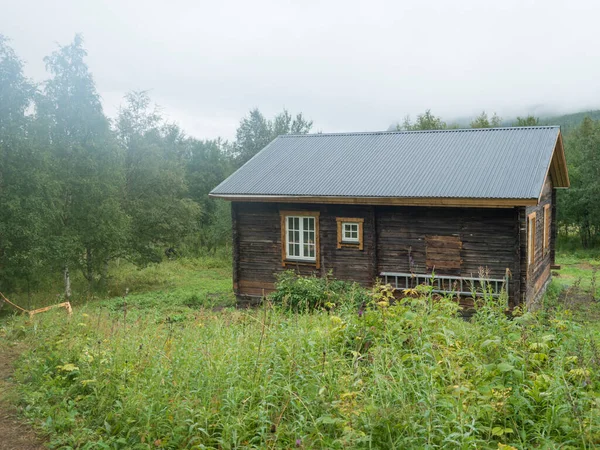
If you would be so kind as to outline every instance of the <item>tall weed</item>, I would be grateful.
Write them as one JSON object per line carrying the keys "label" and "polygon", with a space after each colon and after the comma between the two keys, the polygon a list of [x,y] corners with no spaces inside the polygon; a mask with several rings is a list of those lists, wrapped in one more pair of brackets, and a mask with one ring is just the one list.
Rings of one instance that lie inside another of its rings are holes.
{"label": "tall weed", "polygon": [[[387,285],[357,294],[349,287],[336,291],[332,280],[324,287],[339,294],[335,308],[326,308],[331,296],[319,297],[311,279],[305,288],[311,302],[298,297],[285,308],[266,302],[260,309],[245,311],[178,308],[176,312],[163,308],[154,315],[129,313],[121,308],[101,308],[91,304],[76,309],[70,322],[59,313],[13,320],[0,328],[2,339],[25,339],[32,349],[21,358],[17,375],[25,414],[51,436],[53,447],[90,448],[470,448],[594,448],[600,444],[600,338],[597,329],[582,326],[559,308],[509,317],[493,304],[483,305],[470,323],[456,317],[456,305],[448,298],[437,299],[425,288],[396,297]],[[295,291],[288,287],[280,299],[289,301]],[[295,290],[298,279],[286,279]]]}

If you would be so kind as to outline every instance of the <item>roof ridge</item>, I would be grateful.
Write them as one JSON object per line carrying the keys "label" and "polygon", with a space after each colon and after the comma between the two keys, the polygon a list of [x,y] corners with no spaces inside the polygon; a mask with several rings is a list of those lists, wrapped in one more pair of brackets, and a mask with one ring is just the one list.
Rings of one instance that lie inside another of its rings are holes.
{"label": "roof ridge", "polygon": [[425,130],[406,130],[384,131],[341,132],[321,133],[311,133],[303,134],[299,133],[278,135],[278,138],[309,137],[347,136],[374,135],[414,134],[443,133],[472,132],[483,132],[498,131],[542,129],[559,129],[560,125],[539,125],[537,126],[507,127],[473,128],[447,129]]}

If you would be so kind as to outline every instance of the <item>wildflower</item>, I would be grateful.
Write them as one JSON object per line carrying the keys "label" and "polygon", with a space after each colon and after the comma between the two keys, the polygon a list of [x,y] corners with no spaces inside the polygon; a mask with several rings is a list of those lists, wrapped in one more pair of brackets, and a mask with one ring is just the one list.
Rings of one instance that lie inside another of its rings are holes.
{"label": "wildflower", "polygon": [[330,320],[334,325],[338,325],[338,326],[343,324],[343,320],[340,317],[336,316],[331,316]]}
{"label": "wildflower", "polygon": [[301,439],[296,439],[295,446],[297,447],[301,447],[302,443]]}

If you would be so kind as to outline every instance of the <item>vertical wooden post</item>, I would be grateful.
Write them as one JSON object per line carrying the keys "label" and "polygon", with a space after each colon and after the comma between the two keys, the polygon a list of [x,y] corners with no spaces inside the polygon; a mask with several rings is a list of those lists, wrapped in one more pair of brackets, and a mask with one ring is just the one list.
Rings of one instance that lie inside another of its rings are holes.
{"label": "vertical wooden post", "polygon": [[520,218],[521,216],[519,208],[514,208],[513,213],[514,211],[514,237],[515,237],[513,262],[514,266],[512,267],[510,277],[508,277],[507,283],[511,283],[509,294],[508,305],[511,308],[518,305],[520,301],[521,283],[521,231]]}
{"label": "vertical wooden post", "polygon": [[526,207],[519,207],[518,210],[519,215],[518,219],[519,233],[519,266],[520,288],[519,293],[515,292],[515,299],[514,297],[515,306],[519,304],[526,304],[528,288],[528,267],[527,256],[528,258],[527,249],[527,211]]}
{"label": "vertical wooden post", "polygon": [[[378,265],[377,240],[377,234],[376,211],[376,207],[371,205],[370,209],[370,213],[367,220],[367,227],[371,235],[370,243],[371,261],[371,276],[373,285],[375,281],[379,274]],[[363,234],[363,240],[365,240],[365,236]]]}
{"label": "vertical wooden post", "polygon": [[553,265],[555,264],[555,255],[557,232],[557,211],[556,207],[557,193],[556,189],[552,188],[551,205],[551,217],[550,240],[549,244],[550,246],[550,264]]}
{"label": "vertical wooden post", "polygon": [[233,288],[235,296],[239,295],[239,260],[240,256],[239,241],[238,214],[238,202],[232,202],[231,205],[232,233],[232,257],[233,263],[232,267],[233,271],[232,275],[233,281]]}

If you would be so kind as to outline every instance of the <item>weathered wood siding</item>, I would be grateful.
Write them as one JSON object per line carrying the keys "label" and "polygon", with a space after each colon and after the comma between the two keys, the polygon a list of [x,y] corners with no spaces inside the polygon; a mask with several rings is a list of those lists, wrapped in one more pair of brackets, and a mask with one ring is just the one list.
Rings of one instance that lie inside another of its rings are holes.
{"label": "weathered wood siding", "polygon": [[[523,256],[522,277],[525,287],[522,292],[522,302],[534,302],[541,294],[551,276],[551,267],[554,259],[556,214],[554,201],[555,195],[551,178],[552,177],[548,176],[543,187],[541,199],[538,205],[525,208],[521,215],[520,220],[521,235],[523,241],[521,247]],[[527,217],[534,212],[536,213],[536,223],[535,256],[533,265],[527,265]],[[545,252],[543,247],[544,237],[544,205],[550,205],[551,212],[550,237],[549,246]]]}
{"label": "weathered wood siding", "polygon": [[[321,276],[331,271],[336,278],[356,281],[366,286],[371,284],[376,274],[376,249],[374,245],[375,221],[374,207],[368,206],[257,203],[235,203],[231,204],[235,212],[234,234],[234,278],[238,276],[236,294],[240,296],[258,296],[272,292],[276,278],[276,274],[287,269],[292,269],[306,275],[316,273]],[[318,270],[315,264],[288,262],[286,266],[282,266],[282,252],[280,211],[312,211],[319,212],[320,266]],[[363,218],[363,251],[356,248],[337,248],[337,217]],[[235,251],[236,244],[239,250]]]}
{"label": "weathered wood siding", "polygon": [[[428,273],[432,270],[427,265],[427,243],[430,237],[448,236],[461,243],[460,254],[460,266],[451,263],[435,268],[436,273],[463,276],[477,276],[481,267],[487,269],[491,278],[503,278],[508,268],[512,275],[509,291],[512,305],[520,292],[519,266],[519,242],[518,215],[516,209],[438,208],[418,207],[378,207],[377,212],[377,247],[379,272],[409,272]],[[449,258],[456,259],[455,249],[450,249],[446,252]]]}
{"label": "weathered wood siding", "polygon": [[555,264],[556,242],[558,228],[557,230],[557,207],[556,209],[557,201],[557,193],[556,189],[552,189],[551,203],[552,217],[551,231],[550,246],[550,254],[551,264]]}
{"label": "weathered wood siding", "polygon": [[[315,273],[322,276],[331,271],[336,278],[355,281],[367,286],[371,285],[380,272],[411,272],[411,262],[413,272],[429,273],[432,269],[427,265],[437,264],[436,273],[469,276],[477,276],[480,268],[488,268],[490,278],[503,278],[508,268],[513,275],[510,286],[511,304],[519,299],[521,281],[520,275],[520,260],[519,209],[491,209],[426,207],[290,204],[233,202],[232,208],[234,247],[234,288],[238,296],[260,296],[273,290],[277,273],[291,268],[305,275]],[[319,211],[320,247],[320,266],[295,263],[282,264],[282,252],[280,211]],[[337,217],[364,218],[363,235],[363,251],[356,248],[337,248]],[[444,264],[444,258],[452,259]]]}

